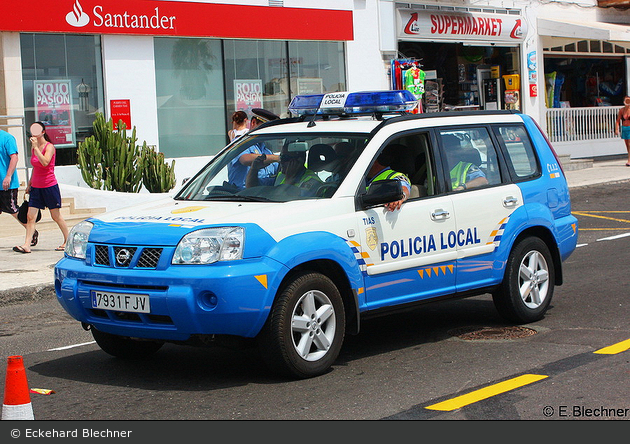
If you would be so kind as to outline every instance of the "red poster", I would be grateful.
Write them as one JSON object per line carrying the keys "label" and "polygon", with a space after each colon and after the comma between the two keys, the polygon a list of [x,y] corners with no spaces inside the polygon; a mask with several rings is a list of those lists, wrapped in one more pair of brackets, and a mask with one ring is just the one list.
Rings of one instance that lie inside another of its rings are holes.
{"label": "red poster", "polygon": [[73,112],[71,101],[72,97],[70,80],[47,80],[37,81],[34,81],[34,95],[36,120],[40,121],[45,124],[47,133],[56,147],[71,147],[75,145],[75,138]]}
{"label": "red poster", "polygon": [[121,119],[125,124],[127,129],[131,130],[130,101],[129,99],[116,99],[114,100],[110,100],[110,110],[111,116],[113,123],[113,129],[118,131],[118,123]]}
{"label": "red poster", "polygon": [[241,110],[246,112],[251,117],[253,107],[254,108],[263,108],[262,80],[258,79],[234,79],[234,92],[235,110]]}
{"label": "red poster", "polygon": [[529,84],[529,87],[530,97],[537,97],[538,94],[537,89],[537,84]]}

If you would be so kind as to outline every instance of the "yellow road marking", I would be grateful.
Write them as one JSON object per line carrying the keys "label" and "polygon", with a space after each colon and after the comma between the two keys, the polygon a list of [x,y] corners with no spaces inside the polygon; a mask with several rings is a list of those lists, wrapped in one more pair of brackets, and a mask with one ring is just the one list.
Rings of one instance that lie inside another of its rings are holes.
{"label": "yellow road marking", "polygon": [[630,229],[627,227],[623,228],[580,228],[580,231],[617,231],[615,230],[623,231],[627,231]]}
{"label": "yellow road marking", "polygon": [[630,349],[630,339],[626,340],[601,349],[594,352],[594,353],[599,354],[617,354],[626,351]]}
{"label": "yellow road marking", "polygon": [[[614,218],[605,216],[601,216],[596,214],[589,214],[589,212],[583,211],[574,211],[573,214],[575,215],[579,215],[589,217],[602,219],[620,222],[629,223],[630,223],[630,220]],[[600,213],[604,213],[603,211],[601,212],[597,212]]]}
{"label": "yellow road marking", "polygon": [[520,387],[539,381],[548,377],[545,375],[526,374],[521,376],[483,388],[461,396],[426,407],[426,409],[432,410],[451,411],[458,409],[465,406]]}

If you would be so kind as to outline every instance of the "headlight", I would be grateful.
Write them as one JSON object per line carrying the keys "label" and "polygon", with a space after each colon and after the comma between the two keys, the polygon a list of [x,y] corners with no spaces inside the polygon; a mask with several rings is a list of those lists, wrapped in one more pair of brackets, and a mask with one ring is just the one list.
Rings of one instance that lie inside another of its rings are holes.
{"label": "headlight", "polygon": [[243,247],[244,229],[241,227],[221,227],[197,230],[184,236],[177,246],[173,257],[172,264],[210,264],[219,261],[225,261],[241,259],[243,255]]}
{"label": "headlight", "polygon": [[69,256],[80,259],[86,259],[86,252],[89,235],[93,227],[93,223],[88,221],[82,221],[75,225],[70,231],[64,252]]}

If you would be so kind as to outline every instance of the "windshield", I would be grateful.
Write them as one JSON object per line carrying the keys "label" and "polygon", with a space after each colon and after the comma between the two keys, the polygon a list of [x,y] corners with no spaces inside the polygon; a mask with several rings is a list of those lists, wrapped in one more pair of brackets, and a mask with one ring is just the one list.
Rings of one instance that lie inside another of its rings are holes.
{"label": "windshield", "polygon": [[298,133],[284,134],[262,135],[255,134],[243,136],[216,157],[179,192],[174,199],[197,201],[205,200],[262,201],[283,202],[300,199],[330,198],[352,167],[368,141],[368,134]]}

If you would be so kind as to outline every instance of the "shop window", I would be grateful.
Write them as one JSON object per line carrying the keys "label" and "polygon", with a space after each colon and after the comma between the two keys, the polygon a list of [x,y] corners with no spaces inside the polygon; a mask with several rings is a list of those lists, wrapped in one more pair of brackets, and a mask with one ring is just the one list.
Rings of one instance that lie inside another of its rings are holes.
{"label": "shop window", "polygon": [[291,90],[294,95],[336,92],[346,90],[345,77],[344,48],[343,44],[338,42],[289,42],[289,53],[292,61],[291,66]]}
{"label": "shop window", "polygon": [[340,42],[294,42],[231,40],[224,40],[226,104],[226,120],[230,130],[231,114],[237,110],[244,110],[250,118],[252,108],[263,108],[272,112],[281,117],[288,117],[288,106],[292,97],[298,94],[311,94],[341,91],[346,89],[344,44]]}
{"label": "shop window", "polygon": [[221,55],[221,41],[210,39],[182,38],[166,38],[154,38],[157,108],[159,135],[159,149],[167,158],[214,155],[225,146],[225,137],[223,79],[223,61]]}
{"label": "shop window", "polygon": [[35,121],[42,121],[47,127],[47,131],[57,149],[56,165],[67,165],[76,164],[77,145],[92,133],[92,124],[95,112],[103,112],[104,96],[101,57],[101,42],[99,36],[84,35],[41,34],[23,33],[20,37],[26,127]]}
{"label": "shop window", "polygon": [[227,109],[223,121],[230,123],[229,129],[231,129],[231,116],[237,110],[245,111],[251,119],[253,108],[263,108],[281,116],[285,117],[290,99],[288,63],[286,42],[277,41],[247,40],[224,40],[225,84]]}

